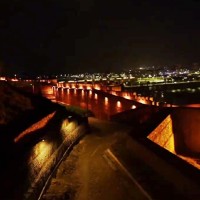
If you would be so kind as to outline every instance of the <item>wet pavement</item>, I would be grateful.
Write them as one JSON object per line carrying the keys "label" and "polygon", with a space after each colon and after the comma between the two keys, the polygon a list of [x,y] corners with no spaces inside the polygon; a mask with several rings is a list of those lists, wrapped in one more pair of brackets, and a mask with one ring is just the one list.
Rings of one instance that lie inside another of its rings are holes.
{"label": "wet pavement", "polygon": [[67,158],[62,162],[57,171],[48,188],[42,198],[43,200],[62,199],[87,200],[93,199],[98,200],[109,200],[113,199],[117,200],[132,199],[146,199],[146,198],[137,187],[137,186],[130,182],[131,181],[109,161],[105,156],[105,151],[118,139],[120,135],[125,135],[130,129],[129,127],[119,124],[111,122],[106,121],[102,121],[95,118],[90,118],[89,121],[91,128],[91,133],[83,138],[74,148]]}

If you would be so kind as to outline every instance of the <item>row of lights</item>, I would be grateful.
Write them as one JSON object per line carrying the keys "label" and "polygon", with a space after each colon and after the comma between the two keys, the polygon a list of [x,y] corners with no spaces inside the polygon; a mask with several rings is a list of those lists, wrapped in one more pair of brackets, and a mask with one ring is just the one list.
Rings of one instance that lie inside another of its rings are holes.
{"label": "row of lights", "polygon": [[[121,101],[117,101],[117,107],[121,107]],[[136,107],[137,106],[133,105],[132,104],[131,109],[136,109]],[[108,103],[108,97],[105,97],[105,103]]]}
{"label": "row of lights", "polygon": [[[137,94],[134,91],[133,95],[136,95],[136,97],[137,101],[143,104],[148,104],[147,102],[148,100],[151,101],[151,105],[158,106],[161,104],[158,102],[152,101],[154,100],[153,97],[144,97],[138,96],[137,98]],[[132,99],[131,96],[132,95],[124,94],[121,96],[126,99]],[[76,88],[67,88],[68,93],[70,89],[74,89],[75,93],[77,92],[75,91],[79,89]],[[105,97],[105,103],[108,104],[108,99],[109,98]],[[117,107],[121,107],[121,103],[119,102],[117,102]],[[113,91],[114,92],[109,92],[112,94],[116,96],[117,96],[117,93]],[[60,87],[53,86],[54,89],[54,87],[58,89],[57,90],[60,88],[62,88],[62,92],[63,91],[63,87]],[[92,89],[89,89],[89,93],[91,96],[92,92]],[[137,107],[134,105],[130,108],[134,109]],[[97,94],[96,93],[94,98],[96,99],[98,98]],[[171,107],[171,105],[169,104],[167,104],[166,107]],[[83,93],[85,89],[82,89],[82,93]],[[190,88],[187,88],[187,90],[190,90]],[[193,91],[192,88],[191,91]],[[174,90],[171,91],[174,92]]]}
{"label": "row of lights", "polygon": [[[117,101],[117,107],[121,107],[122,106],[120,101]],[[108,97],[105,97],[104,99],[105,103],[108,103]],[[137,106],[133,105],[132,104],[131,109],[136,109],[136,107]],[[92,94],[92,90],[90,88],[89,90],[89,94],[91,95]],[[97,99],[98,97],[98,96],[95,92],[94,98]],[[80,89],[82,90],[82,95],[84,93],[84,89]],[[76,94],[76,90],[77,90],[75,87],[74,91]],[[68,91],[70,91],[68,89],[74,89],[72,88],[67,88]],[[60,88],[63,90],[63,87]],[[55,87],[54,85],[53,88]]]}

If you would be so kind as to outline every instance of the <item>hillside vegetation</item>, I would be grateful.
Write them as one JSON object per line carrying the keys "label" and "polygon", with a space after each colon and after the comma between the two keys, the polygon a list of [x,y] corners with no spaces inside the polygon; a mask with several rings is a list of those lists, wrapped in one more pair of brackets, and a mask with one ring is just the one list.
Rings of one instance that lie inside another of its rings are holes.
{"label": "hillside vegetation", "polygon": [[4,82],[0,82],[0,124],[7,124],[14,119],[23,112],[28,110],[32,110],[33,108],[32,102],[31,102],[30,98],[27,97],[23,95],[11,88],[8,84]]}

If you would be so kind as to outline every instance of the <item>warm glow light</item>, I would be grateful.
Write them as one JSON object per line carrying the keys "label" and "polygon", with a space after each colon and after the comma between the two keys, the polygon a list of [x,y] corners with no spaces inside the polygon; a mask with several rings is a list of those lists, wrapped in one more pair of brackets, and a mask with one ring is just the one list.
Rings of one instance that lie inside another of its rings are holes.
{"label": "warm glow light", "polygon": [[18,79],[14,78],[10,80],[13,82],[15,82],[20,81]]}
{"label": "warm glow light", "polygon": [[98,96],[95,92],[94,98],[97,99],[98,99]]}
{"label": "warm glow light", "polygon": [[150,97],[149,100],[152,101],[153,101],[153,97]]}
{"label": "warm glow light", "polygon": [[131,99],[131,97],[127,95],[123,95],[124,98],[127,99]]}
{"label": "warm glow light", "polygon": [[73,131],[76,127],[77,125],[75,121],[68,122],[70,121],[67,119],[65,119],[65,121],[64,119],[61,127],[61,131],[63,139],[65,139],[67,137],[68,139],[72,139],[77,135],[74,135],[78,133],[77,132],[73,132]]}
{"label": "warm glow light", "polygon": [[100,90],[100,87],[98,86],[93,87],[97,90]]}
{"label": "warm glow light", "polygon": [[37,130],[42,128],[46,126],[46,125],[49,121],[54,116],[56,112],[54,112],[45,117],[41,120],[38,122],[34,124],[30,127],[18,135],[14,140],[15,143],[19,142],[23,137],[29,134],[33,133]]}
{"label": "warm glow light", "polygon": [[83,97],[84,93],[84,90],[81,90],[81,94]]}
{"label": "warm glow light", "polygon": [[146,104],[147,103],[146,100],[142,99],[140,99],[137,101],[143,104]]}
{"label": "warm glow light", "polygon": [[53,152],[53,145],[47,141],[43,140],[39,142],[33,147],[30,158],[29,159],[30,168],[29,170],[30,176],[37,176],[42,167],[43,167],[48,160],[48,159],[51,155]]}
{"label": "warm glow light", "polygon": [[76,88],[75,84],[72,84],[72,88],[75,89]]}
{"label": "warm glow light", "polygon": [[[174,142],[174,138],[172,124],[172,120],[170,114],[169,116],[165,118],[161,124],[157,126],[155,130],[151,132],[148,136],[148,139],[152,140],[152,141],[161,146],[169,151],[173,153],[175,153]],[[162,128],[165,127],[164,129]]]}
{"label": "warm glow light", "polygon": [[121,107],[121,102],[119,101],[117,101],[117,107]]}
{"label": "warm glow light", "polygon": [[[175,151],[174,135],[172,125],[172,120],[170,116],[167,116],[164,121],[152,132],[150,134],[148,137],[148,139],[149,139],[155,143],[166,149],[177,156],[189,163],[195,167],[199,169],[200,169],[200,164],[196,161],[198,160],[191,158],[193,157],[188,157],[181,155],[177,154]],[[162,128],[165,127],[164,129]]]}
{"label": "warm glow light", "polygon": [[135,105],[131,105],[133,106],[130,108],[135,109],[136,109],[136,106]]}
{"label": "warm glow light", "polygon": [[[185,105],[185,107],[191,107],[196,108],[200,108],[200,104],[187,104],[189,105]],[[170,106],[171,106],[171,105],[170,104]]]}
{"label": "warm glow light", "polygon": [[116,96],[118,94],[114,91],[109,92],[111,93],[111,94]]}
{"label": "warm glow light", "polygon": [[105,106],[108,106],[109,103],[108,98],[109,97],[105,97]]}
{"label": "warm glow light", "polygon": [[[44,94],[49,95],[53,94],[54,90],[54,89],[50,87],[46,87],[42,92]],[[34,89],[34,85],[32,85],[33,91]]]}
{"label": "warm glow light", "polygon": [[4,77],[0,77],[0,80],[4,80],[5,82],[6,78]]}

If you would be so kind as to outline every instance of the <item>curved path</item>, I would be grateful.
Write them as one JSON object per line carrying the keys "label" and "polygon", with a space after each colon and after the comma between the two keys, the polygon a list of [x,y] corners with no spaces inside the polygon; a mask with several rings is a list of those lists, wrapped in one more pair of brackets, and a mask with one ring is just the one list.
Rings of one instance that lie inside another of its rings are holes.
{"label": "curved path", "polygon": [[140,191],[137,186],[130,182],[115,166],[106,156],[105,152],[116,139],[119,139],[120,135],[124,135],[126,132],[130,131],[130,128],[116,123],[98,120],[95,118],[90,118],[89,121],[91,128],[91,133],[83,138],[74,148],[70,154],[62,163],[58,169],[54,179],[53,178],[49,187],[41,199],[46,200],[55,199],[94,200],[109,200],[113,199],[117,200],[142,199],[147,199]]}

